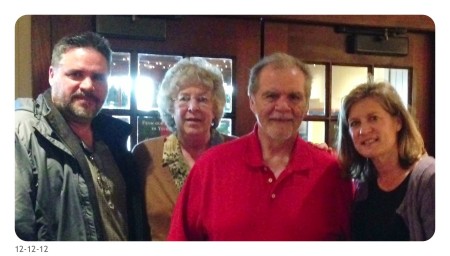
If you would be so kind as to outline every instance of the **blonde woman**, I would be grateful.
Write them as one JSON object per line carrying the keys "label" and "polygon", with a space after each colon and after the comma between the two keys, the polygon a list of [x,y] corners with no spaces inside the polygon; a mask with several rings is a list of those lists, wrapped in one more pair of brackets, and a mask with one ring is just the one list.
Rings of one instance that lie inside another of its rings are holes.
{"label": "blonde woman", "polygon": [[354,89],[344,98],[339,119],[339,128],[337,149],[339,158],[343,166],[355,180],[356,188],[355,201],[352,216],[352,240],[381,240],[385,241],[394,240],[428,240],[433,236],[435,228],[435,159],[427,155],[422,138],[412,117],[405,107],[396,91],[389,83],[364,83]]}

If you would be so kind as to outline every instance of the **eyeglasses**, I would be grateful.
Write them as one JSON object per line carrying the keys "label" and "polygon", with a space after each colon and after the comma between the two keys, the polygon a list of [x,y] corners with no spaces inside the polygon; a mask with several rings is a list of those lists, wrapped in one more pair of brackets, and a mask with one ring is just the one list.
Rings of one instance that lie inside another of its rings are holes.
{"label": "eyeglasses", "polygon": [[201,108],[205,108],[211,106],[211,100],[208,96],[202,95],[197,96],[193,96],[185,94],[181,94],[176,98],[173,100],[181,107],[188,107],[191,103],[192,99],[195,104],[196,104]]}

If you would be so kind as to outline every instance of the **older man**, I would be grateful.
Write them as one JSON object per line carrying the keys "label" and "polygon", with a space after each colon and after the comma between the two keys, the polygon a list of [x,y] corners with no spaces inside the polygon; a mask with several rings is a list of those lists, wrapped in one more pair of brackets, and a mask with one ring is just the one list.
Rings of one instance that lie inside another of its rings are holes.
{"label": "older man", "polygon": [[260,241],[264,240],[279,241],[308,241],[345,240],[349,239],[349,220],[352,195],[351,180],[345,179],[336,159],[330,154],[302,140],[298,133],[298,129],[308,110],[308,105],[311,89],[312,77],[308,68],[303,62],[287,54],[277,53],[264,58],[253,67],[250,74],[248,91],[251,109],[257,121],[253,131],[249,134],[231,142],[217,146],[204,154],[196,163],[188,177],[177,203],[173,217],[168,239],[173,240]]}

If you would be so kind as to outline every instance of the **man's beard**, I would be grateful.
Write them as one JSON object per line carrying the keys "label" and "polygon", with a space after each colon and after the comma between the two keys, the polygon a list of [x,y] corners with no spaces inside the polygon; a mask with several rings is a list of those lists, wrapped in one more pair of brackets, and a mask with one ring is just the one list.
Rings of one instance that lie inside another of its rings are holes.
{"label": "man's beard", "polygon": [[267,130],[267,134],[275,141],[284,141],[289,139],[296,135],[295,130],[293,129],[287,128],[289,129],[281,129],[278,127],[269,127]]}
{"label": "man's beard", "polygon": [[[65,118],[67,120],[73,121],[79,123],[89,123],[97,116],[101,109],[102,104],[98,108],[99,103],[99,99],[94,96],[78,93],[71,96],[70,100],[67,102],[59,102],[55,104],[61,113]],[[82,105],[76,103],[76,99],[80,97],[89,97],[96,102],[96,106],[94,110],[87,108]]]}

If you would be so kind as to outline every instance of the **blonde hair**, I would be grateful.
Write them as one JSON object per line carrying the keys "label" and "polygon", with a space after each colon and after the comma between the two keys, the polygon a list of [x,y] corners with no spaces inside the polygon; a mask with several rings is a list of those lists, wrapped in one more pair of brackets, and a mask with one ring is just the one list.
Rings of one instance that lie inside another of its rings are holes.
{"label": "blonde hair", "polygon": [[213,97],[213,116],[214,114],[212,128],[217,128],[223,115],[226,98],[223,83],[223,77],[221,71],[216,67],[203,58],[199,57],[188,57],[182,59],[178,62],[170,69],[167,72],[164,77],[159,90],[157,98],[157,102],[159,109],[160,116],[162,120],[172,132],[176,131],[176,125],[173,117],[174,109],[174,98],[183,87],[187,85],[198,84],[211,90]]}
{"label": "blonde hair", "polygon": [[376,100],[382,107],[386,111],[391,115],[400,119],[402,123],[402,127],[398,133],[397,139],[400,165],[404,168],[408,168],[426,153],[423,139],[413,118],[404,105],[400,97],[394,87],[388,83],[384,82],[377,83],[371,82],[357,85],[343,100],[341,110],[339,114],[339,128],[337,136],[337,147],[338,156],[343,168],[354,178],[364,180],[367,176],[372,163],[357,152],[353,144],[349,131],[348,114],[353,105],[361,100],[369,97]]}

